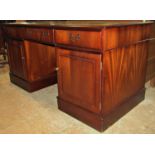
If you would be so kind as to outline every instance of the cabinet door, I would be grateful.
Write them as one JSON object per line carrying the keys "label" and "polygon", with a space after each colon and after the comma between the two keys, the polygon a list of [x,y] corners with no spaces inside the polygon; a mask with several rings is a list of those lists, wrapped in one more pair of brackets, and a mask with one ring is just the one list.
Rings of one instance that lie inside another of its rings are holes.
{"label": "cabinet door", "polygon": [[96,113],[100,112],[101,100],[101,67],[100,69],[101,55],[99,54],[92,54],[76,51],[67,50],[58,48],[56,48],[57,55],[58,71],[58,84],[59,98],[72,104],[74,104],[88,110]]}
{"label": "cabinet door", "polygon": [[50,46],[28,41],[24,41],[26,57],[27,58],[26,61],[28,72],[28,77],[29,81],[38,81],[42,79],[48,78],[55,74],[56,74],[56,62],[55,47]]}
{"label": "cabinet door", "polygon": [[21,41],[9,40],[8,43],[8,54],[9,58],[10,72],[15,75],[23,79],[26,79],[26,70],[25,59],[25,55],[24,51],[23,42]]}

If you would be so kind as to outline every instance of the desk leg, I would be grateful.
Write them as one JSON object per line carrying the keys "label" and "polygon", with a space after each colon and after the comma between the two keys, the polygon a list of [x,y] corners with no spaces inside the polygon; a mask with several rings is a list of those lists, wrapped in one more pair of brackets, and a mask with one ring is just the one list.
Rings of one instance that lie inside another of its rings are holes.
{"label": "desk leg", "polygon": [[155,76],[154,78],[150,80],[150,83],[151,87],[155,87]]}

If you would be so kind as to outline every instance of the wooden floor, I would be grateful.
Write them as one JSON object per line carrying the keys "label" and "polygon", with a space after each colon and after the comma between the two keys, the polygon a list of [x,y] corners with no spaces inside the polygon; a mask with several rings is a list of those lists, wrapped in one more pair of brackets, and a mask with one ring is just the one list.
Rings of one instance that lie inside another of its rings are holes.
{"label": "wooden floor", "polygon": [[[5,67],[0,69],[0,133],[60,133],[99,133],[99,132],[81,122],[62,112],[58,110],[56,98],[57,94],[57,85],[51,86],[33,93],[29,93],[9,82],[8,66]],[[146,99],[142,102],[113,125],[102,133],[155,133],[155,88],[151,88],[148,83],[147,86]]]}

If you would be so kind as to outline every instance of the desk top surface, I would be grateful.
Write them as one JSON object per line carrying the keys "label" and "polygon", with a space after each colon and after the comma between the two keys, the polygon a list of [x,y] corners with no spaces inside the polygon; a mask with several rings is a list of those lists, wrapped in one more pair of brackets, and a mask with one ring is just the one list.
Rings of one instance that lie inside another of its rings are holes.
{"label": "desk top surface", "polygon": [[11,26],[23,26],[30,27],[28,26],[33,27],[49,27],[66,28],[94,28],[101,29],[105,27],[117,27],[124,26],[135,25],[150,24],[154,22],[148,21],[117,21],[118,20],[114,21],[99,21],[101,20],[95,21],[89,21],[85,20],[81,21],[75,20],[77,21],[38,21],[26,22],[22,22],[10,23],[4,24],[2,25]]}

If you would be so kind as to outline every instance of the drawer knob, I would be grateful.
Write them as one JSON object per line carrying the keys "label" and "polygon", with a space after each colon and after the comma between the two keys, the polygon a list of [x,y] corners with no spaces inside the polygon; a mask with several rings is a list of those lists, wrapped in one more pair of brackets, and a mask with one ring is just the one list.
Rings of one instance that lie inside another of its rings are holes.
{"label": "drawer knob", "polygon": [[71,32],[69,35],[70,42],[71,40],[72,42],[80,40],[80,34],[73,35]]}
{"label": "drawer knob", "polygon": [[58,71],[60,69],[57,67],[56,66],[55,71]]}

